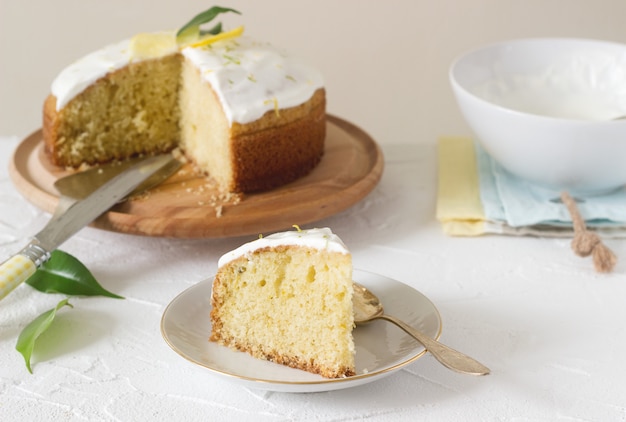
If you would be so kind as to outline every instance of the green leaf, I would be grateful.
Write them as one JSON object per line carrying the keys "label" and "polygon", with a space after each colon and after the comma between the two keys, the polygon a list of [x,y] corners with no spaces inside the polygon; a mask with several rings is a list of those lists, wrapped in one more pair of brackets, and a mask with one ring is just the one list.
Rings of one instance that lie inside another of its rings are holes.
{"label": "green leaf", "polygon": [[47,293],[59,293],[77,296],[102,296],[123,299],[123,297],[110,292],[103,288],[97,281],[91,273],[78,259],[67,253],[59,250],[52,251],[50,259],[41,266],[26,282],[28,284],[39,291]]}
{"label": "green leaf", "polygon": [[23,355],[28,371],[32,374],[31,362],[30,362],[35,343],[39,336],[49,328],[53,321],[59,309],[65,306],[74,307],[68,302],[69,298],[66,298],[58,303],[56,307],[44,312],[23,329],[18,338],[16,346],[16,350]]}
{"label": "green leaf", "polygon": [[[196,38],[201,34],[200,25],[207,23],[214,19],[217,15],[224,13],[232,12],[237,14],[241,14],[240,12],[234,9],[215,6],[197,15],[176,32],[176,38],[179,43],[184,40]],[[221,32],[221,23],[206,32],[215,35]]]}
{"label": "green leaf", "polygon": [[215,26],[208,30],[200,30],[200,35],[205,35],[207,34],[216,35],[222,32],[222,22],[218,23]]}

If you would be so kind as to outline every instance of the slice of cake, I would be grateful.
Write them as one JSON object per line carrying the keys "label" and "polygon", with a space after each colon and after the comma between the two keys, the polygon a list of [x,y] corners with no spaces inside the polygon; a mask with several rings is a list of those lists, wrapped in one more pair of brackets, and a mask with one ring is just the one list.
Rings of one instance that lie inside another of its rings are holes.
{"label": "slice of cake", "polygon": [[174,32],[142,34],[91,53],[65,68],[54,81],[44,105],[43,122],[43,137],[50,160],[58,166],[76,167],[127,158],[134,155],[164,152],[179,147],[198,169],[214,178],[222,190],[230,192],[250,192],[270,189],[292,181],[310,172],[320,161],[323,154],[326,129],[325,94],[323,80],[319,72],[273,46],[242,36],[242,27],[188,44],[181,44]]}
{"label": "slice of cake", "polygon": [[352,333],[354,323],[352,301],[353,292],[351,255],[341,240],[327,228],[277,233],[245,244],[221,257],[218,263],[218,271],[213,282],[211,319],[212,325],[211,341],[248,353],[257,358],[264,359],[332,378],[355,375],[354,356],[355,350]]}

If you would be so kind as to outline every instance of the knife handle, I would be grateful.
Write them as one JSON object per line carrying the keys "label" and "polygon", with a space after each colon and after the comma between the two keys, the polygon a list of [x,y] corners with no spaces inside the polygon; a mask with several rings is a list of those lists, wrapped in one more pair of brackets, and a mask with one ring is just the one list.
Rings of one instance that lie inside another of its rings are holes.
{"label": "knife handle", "polygon": [[0,301],[20,284],[25,281],[36,271],[38,267],[49,258],[50,254],[35,241],[33,241],[18,253],[7,260],[0,265]]}
{"label": "knife handle", "polygon": [[7,295],[15,288],[31,276],[36,270],[36,264],[28,258],[22,255],[15,255],[0,265],[0,299],[4,298]]}

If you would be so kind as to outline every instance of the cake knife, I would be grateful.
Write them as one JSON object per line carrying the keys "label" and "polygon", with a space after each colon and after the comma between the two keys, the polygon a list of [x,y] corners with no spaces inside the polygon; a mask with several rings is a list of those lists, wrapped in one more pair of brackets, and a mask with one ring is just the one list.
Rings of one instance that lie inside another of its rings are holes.
{"label": "cake knife", "polygon": [[52,219],[48,223],[40,232],[36,234],[27,246],[0,265],[0,300],[10,293],[13,289],[30,277],[40,265],[49,259],[51,252],[79,230],[91,222],[127,195],[142,182],[174,159],[170,154],[148,158],[116,176],[95,190],[88,197],[73,204],[62,214]]}

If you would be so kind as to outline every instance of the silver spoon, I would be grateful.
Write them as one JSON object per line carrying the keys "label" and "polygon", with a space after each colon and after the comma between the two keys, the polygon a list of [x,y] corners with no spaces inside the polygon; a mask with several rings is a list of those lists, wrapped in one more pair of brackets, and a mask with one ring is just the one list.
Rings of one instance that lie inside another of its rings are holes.
{"label": "silver spoon", "polygon": [[461,373],[473,375],[486,375],[490,373],[489,369],[472,358],[446,346],[422,333],[400,320],[384,313],[384,309],[377,296],[376,296],[366,288],[358,283],[354,282],[353,309],[354,307],[354,320],[356,324],[361,324],[369,322],[375,319],[381,319],[389,321],[395,324],[417,340],[441,363],[448,368]]}

